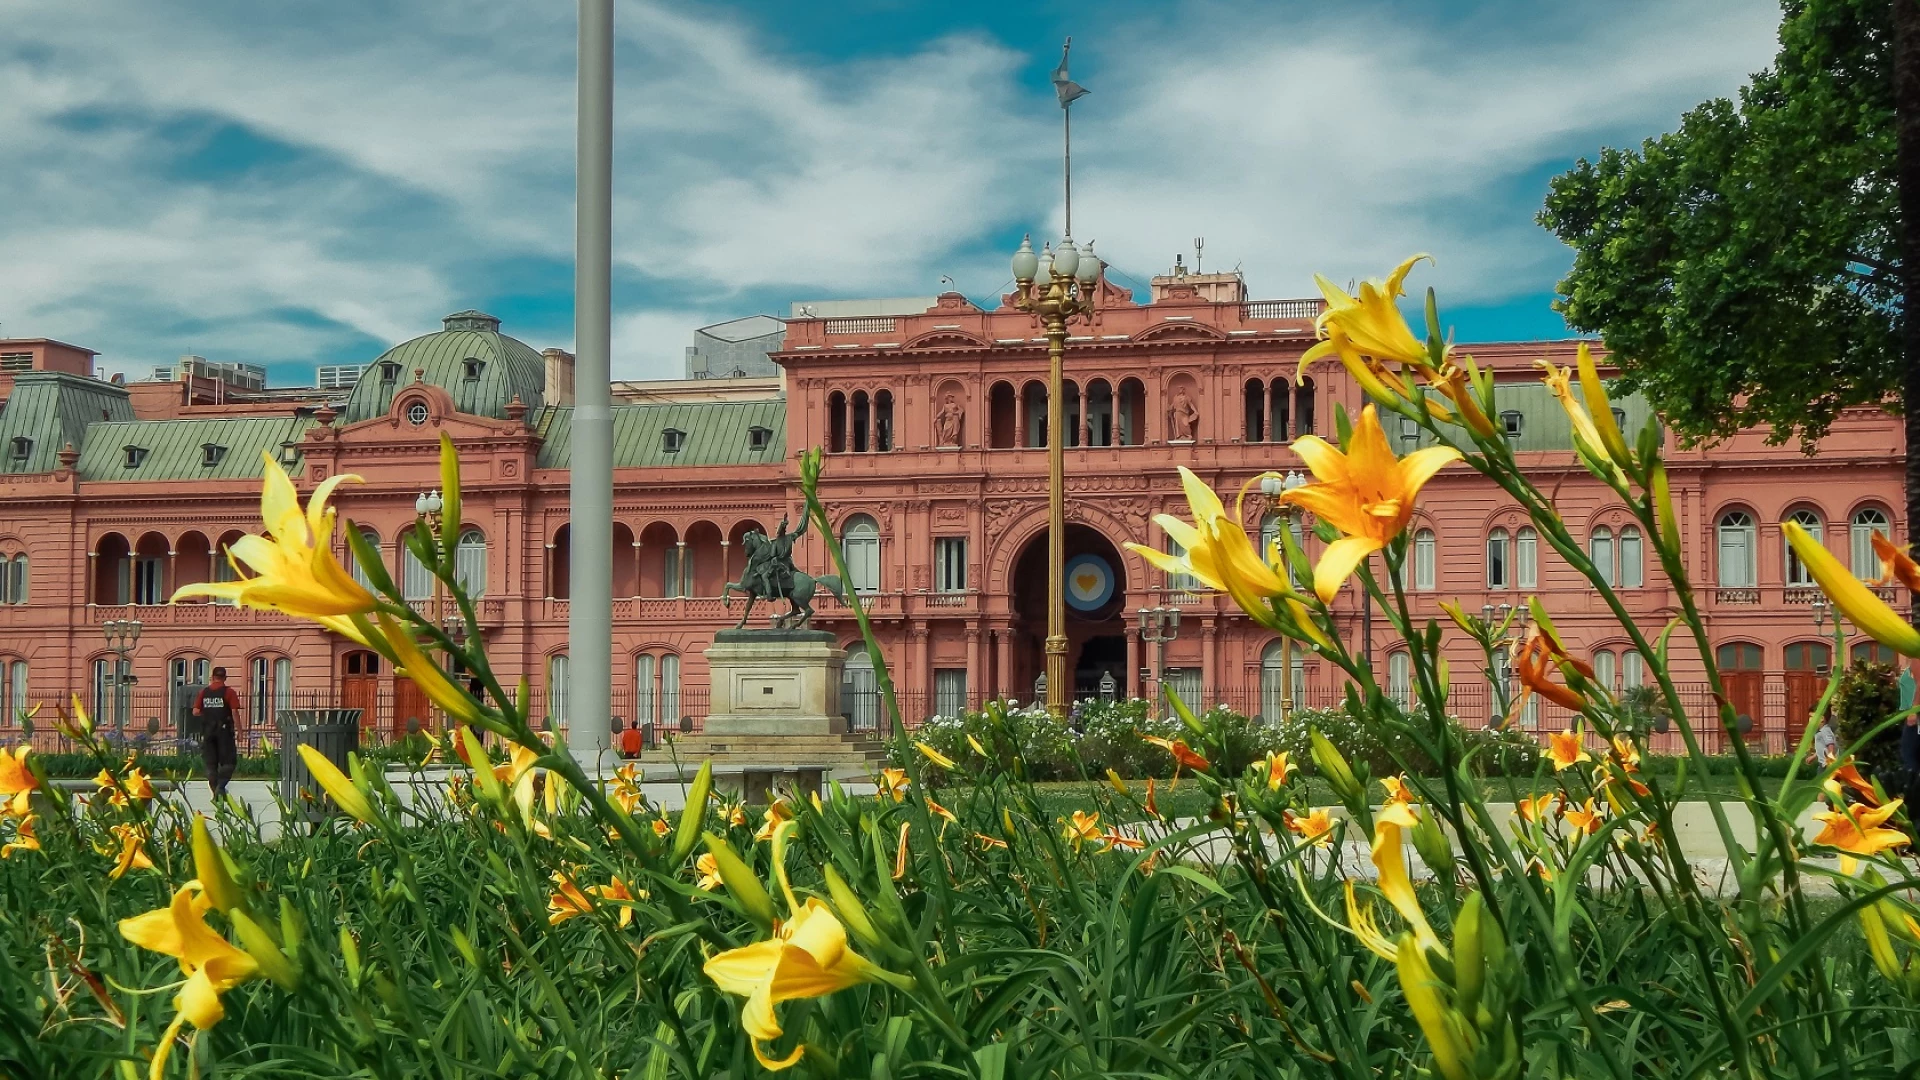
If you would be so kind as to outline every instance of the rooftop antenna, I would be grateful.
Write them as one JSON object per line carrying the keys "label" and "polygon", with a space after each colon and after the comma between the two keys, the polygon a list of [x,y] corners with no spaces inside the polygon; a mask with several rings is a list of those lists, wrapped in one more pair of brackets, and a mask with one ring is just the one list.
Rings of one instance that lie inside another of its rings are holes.
{"label": "rooftop antenna", "polygon": [[1194,237],[1193,245],[1195,254],[1194,273],[1197,275],[1201,273],[1202,252],[1204,245],[1204,237]]}
{"label": "rooftop antenna", "polygon": [[1070,104],[1091,91],[1070,79],[1068,72],[1068,56],[1071,45],[1071,38],[1067,37],[1063,45],[1062,59],[1051,77],[1063,114],[1063,173],[1065,204],[1065,236],[1071,240],[1071,169],[1070,146]]}

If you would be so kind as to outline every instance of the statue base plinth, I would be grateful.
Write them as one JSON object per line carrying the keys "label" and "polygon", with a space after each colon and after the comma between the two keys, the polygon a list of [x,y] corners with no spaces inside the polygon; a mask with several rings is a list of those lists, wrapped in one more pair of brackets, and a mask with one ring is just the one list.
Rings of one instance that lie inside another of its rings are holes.
{"label": "statue base plinth", "polygon": [[835,635],[825,631],[793,629],[729,629],[716,632],[714,645],[705,651],[711,675],[710,705],[704,731],[711,736],[839,736],[848,731],[839,700],[846,652],[838,647]]}

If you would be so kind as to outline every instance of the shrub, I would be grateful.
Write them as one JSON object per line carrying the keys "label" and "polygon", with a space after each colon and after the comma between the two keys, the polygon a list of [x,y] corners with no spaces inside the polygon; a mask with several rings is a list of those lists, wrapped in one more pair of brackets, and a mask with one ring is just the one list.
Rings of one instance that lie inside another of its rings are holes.
{"label": "shrub", "polygon": [[1837,719],[1836,730],[1844,751],[1851,753],[1872,773],[1885,773],[1898,769],[1898,729],[1892,725],[1869,739],[1867,734],[1899,710],[1897,677],[1892,666],[1857,660],[1844,673],[1833,704],[1833,712]]}

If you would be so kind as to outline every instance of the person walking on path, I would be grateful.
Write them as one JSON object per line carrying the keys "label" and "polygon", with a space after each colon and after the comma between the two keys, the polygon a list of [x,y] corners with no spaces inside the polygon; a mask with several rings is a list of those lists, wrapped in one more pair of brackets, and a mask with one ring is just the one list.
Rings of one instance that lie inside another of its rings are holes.
{"label": "person walking on path", "polygon": [[1838,754],[1838,741],[1830,717],[1823,716],[1821,723],[1814,736],[1812,751],[1815,764],[1823,769],[1832,764]]}
{"label": "person walking on path", "polygon": [[217,800],[224,797],[236,767],[237,756],[236,725],[239,703],[236,692],[225,684],[225,667],[214,667],[209,684],[196,695],[193,706],[193,715],[202,719],[202,754],[212,798]]}

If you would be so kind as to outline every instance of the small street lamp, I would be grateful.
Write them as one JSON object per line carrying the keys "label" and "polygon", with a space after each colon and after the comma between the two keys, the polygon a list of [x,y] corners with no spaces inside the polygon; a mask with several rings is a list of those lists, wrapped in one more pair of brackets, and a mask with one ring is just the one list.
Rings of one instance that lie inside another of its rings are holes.
{"label": "small street lamp", "polygon": [[1153,689],[1151,715],[1158,715],[1164,675],[1164,656],[1166,643],[1175,639],[1179,631],[1180,611],[1178,607],[1141,607],[1137,612],[1139,630],[1142,640],[1154,646],[1151,675]]}
{"label": "small street lamp", "polygon": [[107,681],[113,692],[114,729],[124,731],[130,712],[130,690],[137,679],[133,676],[128,658],[141,636],[142,622],[134,619],[112,619],[105,622],[102,628],[107,645],[116,655],[115,668]]}
{"label": "small street lamp", "polygon": [[1818,597],[1810,604],[1817,632],[1824,629],[1825,622],[1831,610],[1831,604],[1823,597]]}
{"label": "small street lamp", "polygon": [[1068,235],[1056,249],[1050,245],[1036,255],[1027,236],[1011,260],[1017,308],[1040,317],[1049,355],[1048,410],[1047,424],[1049,467],[1048,635],[1045,642],[1046,697],[1048,710],[1057,719],[1065,719],[1070,686],[1066,669],[1067,639],[1065,629],[1064,569],[1064,448],[1063,355],[1069,318],[1090,314],[1101,264],[1090,243],[1082,254]]}
{"label": "small street lamp", "polygon": [[[1268,474],[1261,478],[1260,489],[1272,511],[1280,516],[1282,529],[1290,532],[1295,528],[1300,512],[1299,507],[1283,501],[1284,495],[1306,484],[1305,478],[1296,470],[1291,470],[1284,475]],[[1294,694],[1293,679],[1293,640],[1283,634],[1281,638],[1282,652],[1279,713],[1275,723],[1284,722],[1293,705]],[[1294,579],[1289,566],[1286,574],[1290,582]],[[1268,553],[1262,550],[1262,558]]]}

